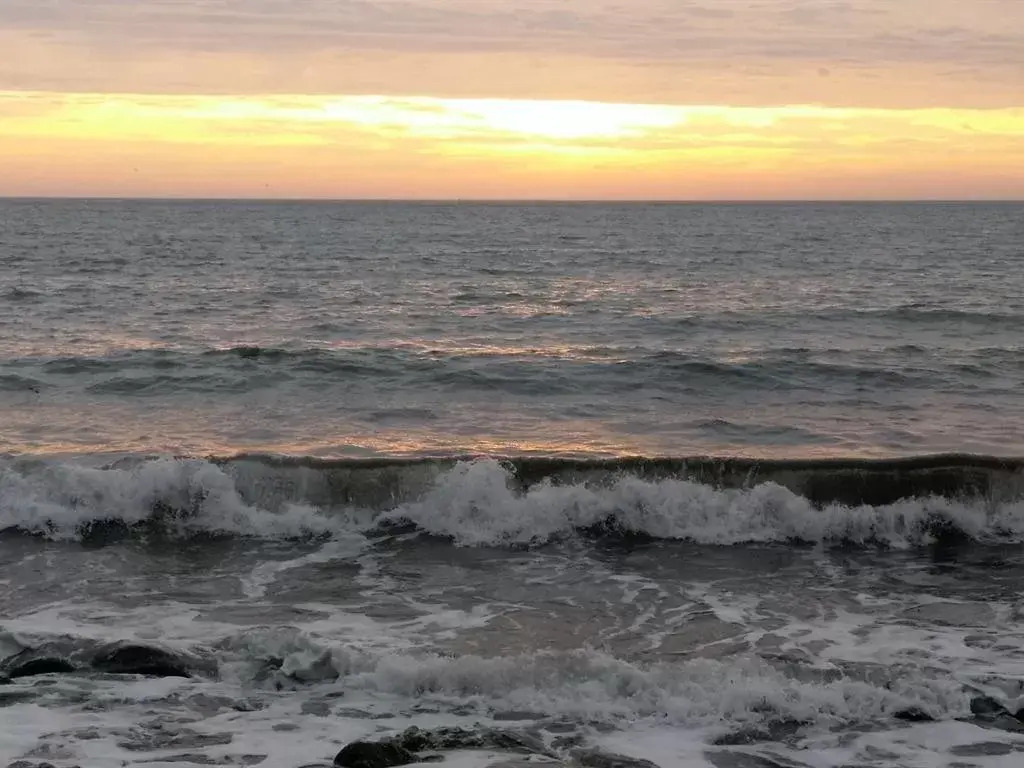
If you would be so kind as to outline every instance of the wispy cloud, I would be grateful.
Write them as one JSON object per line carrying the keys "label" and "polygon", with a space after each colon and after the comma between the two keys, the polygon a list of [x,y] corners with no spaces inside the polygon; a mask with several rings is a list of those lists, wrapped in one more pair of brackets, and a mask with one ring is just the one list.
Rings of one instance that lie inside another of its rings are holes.
{"label": "wispy cloud", "polygon": [[186,3],[176,0],[4,0],[0,7],[0,87],[103,91],[203,92],[412,93],[457,96],[496,96],[604,99],[695,103],[772,104],[810,102],[855,106],[1003,106],[1024,103],[1024,3],[1019,0],[683,0],[195,0]]}
{"label": "wispy cloud", "polygon": [[896,196],[904,188],[907,196],[1018,196],[1024,194],[1024,156],[1024,109],[884,109],[805,107],[758,108],[380,96],[180,96],[0,92],[0,163],[5,169],[0,194],[60,193],[87,180],[90,193],[180,195],[272,195],[297,196],[486,197],[490,196],[735,197]]}

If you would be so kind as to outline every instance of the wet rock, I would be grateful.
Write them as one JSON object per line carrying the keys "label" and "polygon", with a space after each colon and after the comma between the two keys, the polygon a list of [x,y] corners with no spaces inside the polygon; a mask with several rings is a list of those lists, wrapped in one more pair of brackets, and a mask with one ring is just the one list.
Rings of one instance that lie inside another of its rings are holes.
{"label": "wet rock", "polygon": [[722,735],[710,742],[716,746],[736,746],[767,742],[781,742],[795,735],[805,723],[791,719],[782,719],[755,726],[742,727],[736,731]]}
{"label": "wet rock", "polygon": [[160,762],[175,763],[185,763],[210,766],[249,766],[258,765],[267,759],[267,755],[239,755],[215,757],[198,753],[186,753],[159,758]]}
{"label": "wet rock", "polygon": [[237,702],[232,698],[225,696],[216,696],[200,693],[187,698],[183,701],[189,708],[207,717],[211,716],[225,710],[236,709]]}
{"label": "wet rock", "polygon": [[160,730],[150,733],[142,733],[132,740],[119,741],[117,746],[130,751],[150,751],[183,748],[199,749],[230,744],[233,739],[232,734],[203,734],[185,729],[178,732],[169,732]]}
{"label": "wet rock", "polygon": [[728,733],[712,739],[710,743],[714,746],[737,746],[748,745],[763,742],[769,742],[773,740],[770,732],[766,729],[758,727],[745,727],[736,731]]}
{"label": "wet rock", "polygon": [[0,677],[9,680],[32,676],[67,673],[76,671],[80,666],[76,659],[76,652],[80,650],[71,642],[53,641],[34,648],[23,648],[18,652],[0,661]]}
{"label": "wet rock", "polygon": [[363,742],[357,741],[345,746],[334,758],[334,765],[340,768],[388,768],[405,765],[417,762],[417,757],[411,751],[391,742]]}
{"label": "wet rock", "polygon": [[1000,715],[1009,714],[1006,708],[1002,703],[991,697],[982,695],[972,698],[970,705],[970,709],[972,714],[978,717],[995,717]]}
{"label": "wet rock", "polygon": [[1004,756],[1012,753],[1016,751],[1014,745],[997,742],[982,742],[968,745],[958,745],[951,748],[950,753],[956,756],[961,757]]}
{"label": "wet rock", "polygon": [[11,706],[33,700],[37,695],[35,691],[22,690],[0,691],[0,708]]}
{"label": "wet rock", "polygon": [[571,735],[558,737],[552,740],[552,748],[559,750],[568,751],[574,749],[580,748],[584,745],[585,741],[584,737],[580,734],[576,733]]}
{"label": "wet rock", "polygon": [[289,668],[281,667],[287,676],[293,680],[304,683],[309,683],[335,680],[341,675],[334,664],[332,655],[329,651],[325,651],[309,664],[293,666]]}
{"label": "wet rock", "polygon": [[307,714],[322,717],[330,715],[330,707],[326,702],[320,701],[309,701],[302,704],[300,710],[301,714]]}
{"label": "wet rock", "polygon": [[546,716],[545,714],[531,711],[510,710],[506,711],[495,712],[492,716],[493,720],[498,722],[507,721],[532,721],[543,720]]}
{"label": "wet rock", "polygon": [[283,658],[277,657],[268,657],[259,660],[257,667],[253,675],[255,682],[265,682],[274,677],[276,673],[280,670],[284,662]]}
{"label": "wet rock", "polygon": [[896,711],[893,715],[895,719],[907,722],[919,723],[924,722],[934,722],[935,718],[931,715],[919,707],[914,706]]}
{"label": "wet rock", "polygon": [[777,760],[768,756],[729,752],[706,752],[705,756],[711,764],[718,768],[809,768],[809,766],[789,760]]}
{"label": "wet rock", "polygon": [[574,723],[565,721],[555,721],[544,724],[543,729],[551,733],[571,733],[577,731],[579,726]]}
{"label": "wet rock", "polygon": [[[78,668],[68,659],[60,657],[37,656],[35,651],[25,651],[10,660],[11,665],[7,670],[7,674],[10,679],[50,674],[59,674],[73,672]],[[25,659],[19,659],[22,655],[26,655]]]}
{"label": "wet rock", "polygon": [[944,626],[967,627],[986,627],[991,626],[995,619],[995,613],[990,605],[983,603],[971,603],[939,602],[921,605],[906,610],[903,614],[906,618],[918,622],[928,623]]}
{"label": "wet rock", "polygon": [[56,768],[52,763],[44,762],[34,762],[27,760],[18,760],[7,765],[7,768]]}
{"label": "wet rock", "polygon": [[644,759],[634,758],[598,750],[576,750],[571,753],[571,757],[577,764],[586,768],[660,768],[654,763]]}
{"label": "wet rock", "polygon": [[525,754],[539,754],[552,756],[541,740],[535,737],[510,731],[486,728],[476,729],[467,729],[456,727],[445,727],[429,730],[411,727],[395,738],[394,742],[410,752],[490,749]]}
{"label": "wet rock", "polygon": [[189,662],[182,656],[156,647],[127,643],[114,643],[100,648],[92,658],[91,665],[94,670],[112,674],[132,674],[156,677],[193,677]]}

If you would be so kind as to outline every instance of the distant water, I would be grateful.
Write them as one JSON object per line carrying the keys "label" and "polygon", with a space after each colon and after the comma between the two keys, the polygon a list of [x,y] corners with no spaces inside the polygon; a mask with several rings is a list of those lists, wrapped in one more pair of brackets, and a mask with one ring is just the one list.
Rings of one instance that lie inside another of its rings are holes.
{"label": "distant water", "polygon": [[[555,760],[592,747],[672,766],[735,768],[1009,766],[1024,758],[1024,468],[1024,343],[1024,204],[528,205],[2,201],[0,217],[0,758],[71,768],[325,765],[351,739],[388,737],[408,726],[502,727],[538,740]],[[148,644],[173,652],[193,677],[124,674],[102,647],[113,640]],[[503,758],[494,745],[448,753],[447,765],[477,768]]]}

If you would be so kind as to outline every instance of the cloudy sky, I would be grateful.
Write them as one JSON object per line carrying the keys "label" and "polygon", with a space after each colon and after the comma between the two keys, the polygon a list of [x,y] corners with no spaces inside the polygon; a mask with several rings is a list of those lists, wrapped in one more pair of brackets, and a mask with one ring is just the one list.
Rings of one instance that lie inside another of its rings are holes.
{"label": "cloudy sky", "polygon": [[10,170],[0,178],[0,194],[107,194],[388,197],[1024,197],[1024,0],[380,0],[0,0],[0,162]]}

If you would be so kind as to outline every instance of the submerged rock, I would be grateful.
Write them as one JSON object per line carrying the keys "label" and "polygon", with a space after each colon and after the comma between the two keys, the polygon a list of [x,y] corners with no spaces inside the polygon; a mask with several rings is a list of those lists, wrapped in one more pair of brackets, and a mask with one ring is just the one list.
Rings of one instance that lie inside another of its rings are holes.
{"label": "submerged rock", "polygon": [[0,708],[11,706],[33,700],[37,695],[36,691],[26,690],[12,690],[0,692]]}
{"label": "submerged rock", "polygon": [[792,719],[781,719],[754,726],[748,726],[742,727],[736,731],[724,734],[714,739],[711,743],[716,746],[738,746],[766,742],[782,742],[796,735],[806,723]]}
{"label": "submerged rock", "polygon": [[765,756],[734,752],[712,752],[704,754],[709,762],[717,768],[797,768],[804,765],[790,761],[780,762]]}
{"label": "submerged rock", "polygon": [[1012,753],[1016,751],[1015,745],[999,742],[983,742],[967,745],[959,745],[953,746],[950,750],[950,754],[960,757],[971,757],[1004,756]]}
{"label": "submerged rock", "polygon": [[598,750],[577,750],[571,753],[571,757],[577,764],[586,768],[660,768],[656,764],[648,760],[638,758],[634,758]]}
{"label": "submerged rock", "polygon": [[405,765],[417,762],[417,758],[414,753],[396,744],[387,741],[381,742],[367,742],[357,741],[345,746],[334,758],[334,765],[340,768],[388,768]]}
{"label": "submerged rock", "polygon": [[149,646],[127,643],[114,643],[100,648],[91,660],[91,667],[95,670],[112,674],[133,674],[157,677],[193,677],[189,662],[182,656],[162,649]]}
{"label": "submerged rock", "polygon": [[931,715],[919,707],[913,706],[896,711],[893,715],[895,719],[904,721],[917,723],[924,722],[934,722],[935,718]]}

